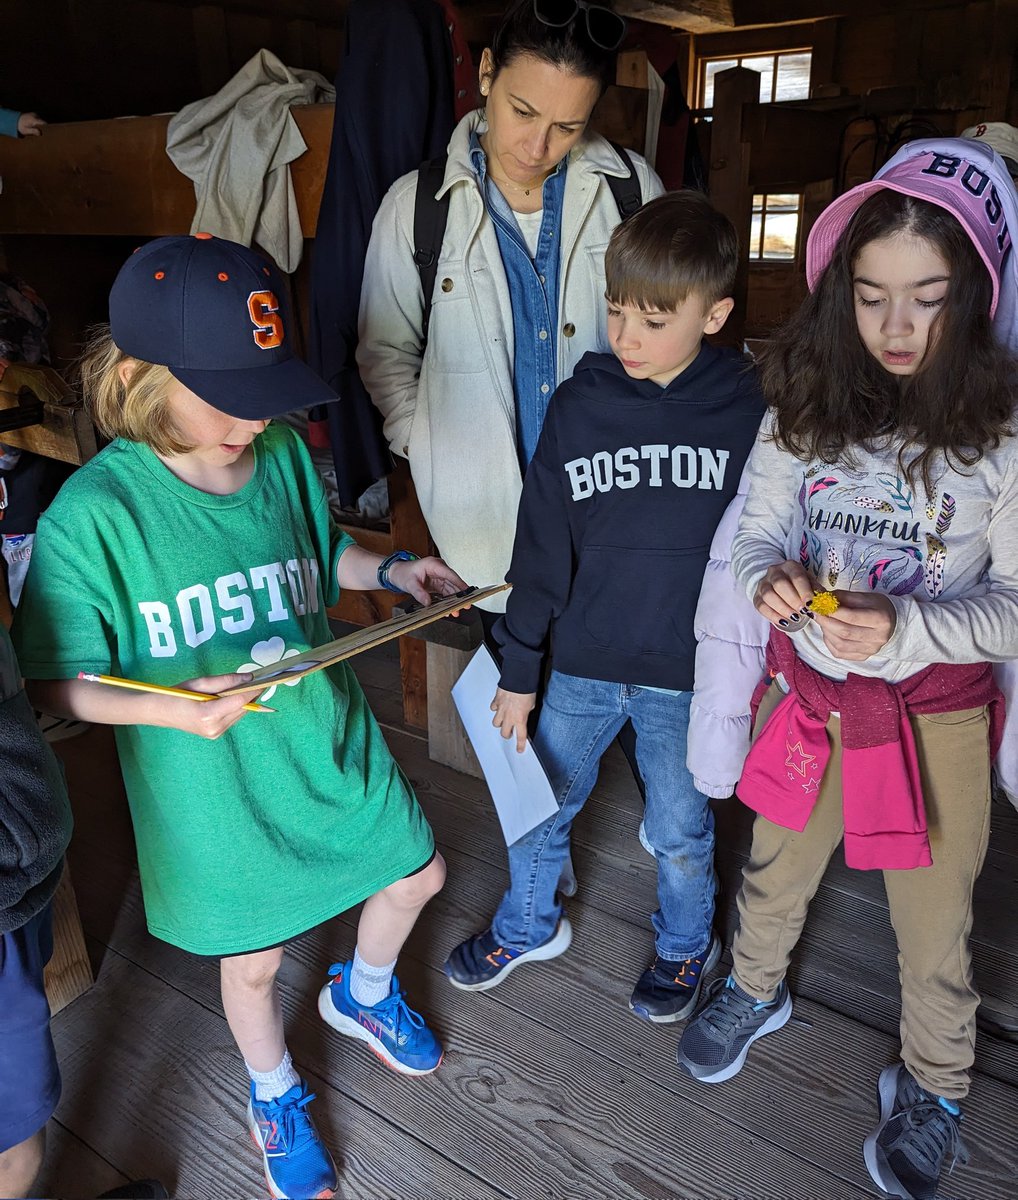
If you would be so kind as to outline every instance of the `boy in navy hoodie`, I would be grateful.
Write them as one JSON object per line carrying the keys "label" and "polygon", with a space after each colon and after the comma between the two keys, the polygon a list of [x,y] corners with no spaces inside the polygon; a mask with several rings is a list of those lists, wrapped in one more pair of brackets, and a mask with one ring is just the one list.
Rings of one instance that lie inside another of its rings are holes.
{"label": "boy in navy hoodie", "polygon": [[629,1006],[639,1017],[656,1022],[679,1021],[695,1008],[702,977],[718,960],[721,945],[712,930],[714,817],[685,764],[696,643],[693,618],[715,528],[733,497],[765,407],[743,357],[707,344],[703,335],[718,333],[730,313],[739,246],[732,225],[698,192],[663,194],[616,228],[605,256],[608,336],[614,355],[588,353],[553,396],[536,451],[525,478],[509,579],[514,583],[504,619],[495,627],[504,655],[499,688],[493,701],[494,723],[522,751],[550,636],[551,672],[534,742],[560,806],[557,814],[509,847],[510,885],[489,928],[455,947],[444,968],[454,986],[479,991],[496,986],[519,964],[557,957],[569,947],[573,933],[555,890],[569,847],[570,826],[595,784],[600,758],[628,718],[636,729],[638,762],[646,785],[645,836],[658,862],[658,910],[652,915],[657,957],[636,983]]}

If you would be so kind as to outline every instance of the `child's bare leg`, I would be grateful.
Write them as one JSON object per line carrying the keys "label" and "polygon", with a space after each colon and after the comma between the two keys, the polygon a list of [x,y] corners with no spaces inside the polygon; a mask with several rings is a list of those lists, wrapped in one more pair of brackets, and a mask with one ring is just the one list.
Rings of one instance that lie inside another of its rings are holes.
{"label": "child's bare leg", "polygon": [[281,1006],[275,979],[282,960],[283,947],[223,958],[221,962],[221,986],[224,1011],[231,1031],[248,1067],[257,1072],[272,1072],[280,1065],[286,1052]]}
{"label": "child's bare leg", "polygon": [[398,955],[422,908],[443,886],[446,870],[444,861],[438,853],[425,868],[386,887],[365,901],[358,927],[358,939],[352,963],[335,965],[319,997],[319,1011],[325,1021],[339,1032],[366,1042],[387,1065],[404,1074],[422,1075],[435,1070],[442,1061],[442,1046],[420,1017],[406,1004],[401,990],[393,987],[393,973]]}
{"label": "child's bare leg", "polygon": [[45,1147],[45,1126],[30,1137],[0,1153],[0,1197],[26,1197],[33,1194],[32,1186],[42,1166]]}
{"label": "child's bare leg", "polygon": [[364,904],[358,926],[357,952],[364,962],[378,968],[387,966],[395,961],[425,904],[442,889],[446,875],[446,866],[441,854],[437,854],[423,870],[399,880],[371,896]]}
{"label": "child's bare leg", "polygon": [[313,1097],[295,1069],[286,1047],[276,977],[282,960],[283,947],[221,959],[221,988],[225,1014],[252,1081],[248,1118],[249,1129],[262,1154],[265,1173],[273,1196],[332,1196],[337,1183],[335,1162],[320,1138],[306,1106]]}

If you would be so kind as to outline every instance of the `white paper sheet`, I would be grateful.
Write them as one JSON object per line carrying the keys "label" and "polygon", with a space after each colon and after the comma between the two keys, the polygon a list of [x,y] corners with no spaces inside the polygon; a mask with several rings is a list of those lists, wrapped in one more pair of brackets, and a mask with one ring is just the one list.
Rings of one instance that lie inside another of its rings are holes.
{"label": "white paper sheet", "polygon": [[557,805],[545,773],[529,740],[523,753],[517,753],[515,738],[506,740],[492,723],[491,703],[498,685],[499,672],[489,651],[482,643],[452,689],[452,696],[468,736],[480,763],[491,794],[507,845],[511,845],[556,812]]}

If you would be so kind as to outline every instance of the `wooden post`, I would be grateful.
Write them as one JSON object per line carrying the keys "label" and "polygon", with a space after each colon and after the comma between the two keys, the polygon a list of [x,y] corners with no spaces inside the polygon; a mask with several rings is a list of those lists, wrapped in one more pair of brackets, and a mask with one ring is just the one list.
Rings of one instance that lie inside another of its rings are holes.
{"label": "wooden post", "polygon": [[75,896],[67,863],[53,901],[53,955],[45,970],[45,988],[52,1016],[91,987],[94,980],[86,949]]}
{"label": "wooden post", "polygon": [[468,664],[473,652],[435,643],[427,642],[426,646],[427,658],[427,681],[428,753],[430,759],[480,779],[483,773],[451,696],[452,687]]}
{"label": "wooden post", "polygon": [[758,73],[743,67],[734,67],[715,76],[709,183],[711,200],[717,209],[731,220],[739,239],[740,257],[733,295],[735,308],[718,339],[727,343],[741,344],[745,326],[748,288],[749,252],[752,211],[752,195],[749,184],[750,143],[743,141],[743,106],[759,103],[760,77]]}

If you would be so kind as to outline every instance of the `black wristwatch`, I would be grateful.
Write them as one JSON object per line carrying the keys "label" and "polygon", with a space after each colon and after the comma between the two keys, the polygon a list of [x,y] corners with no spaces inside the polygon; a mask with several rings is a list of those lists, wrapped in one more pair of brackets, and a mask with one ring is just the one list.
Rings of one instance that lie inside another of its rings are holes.
{"label": "black wristwatch", "polygon": [[404,590],[392,584],[389,579],[389,570],[394,563],[401,561],[415,561],[420,557],[406,550],[397,550],[383,559],[377,568],[377,579],[380,587],[399,594],[405,594]]}

